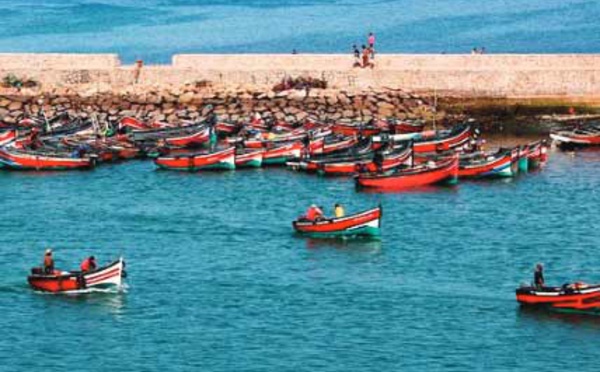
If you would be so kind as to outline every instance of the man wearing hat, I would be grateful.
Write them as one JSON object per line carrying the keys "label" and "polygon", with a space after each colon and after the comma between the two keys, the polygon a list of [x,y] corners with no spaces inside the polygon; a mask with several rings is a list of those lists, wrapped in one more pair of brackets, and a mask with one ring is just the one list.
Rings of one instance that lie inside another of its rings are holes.
{"label": "man wearing hat", "polygon": [[52,249],[48,248],[45,252],[44,261],[44,273],[48,275],[50,275],[54,273],[54,262],[52,254]]}

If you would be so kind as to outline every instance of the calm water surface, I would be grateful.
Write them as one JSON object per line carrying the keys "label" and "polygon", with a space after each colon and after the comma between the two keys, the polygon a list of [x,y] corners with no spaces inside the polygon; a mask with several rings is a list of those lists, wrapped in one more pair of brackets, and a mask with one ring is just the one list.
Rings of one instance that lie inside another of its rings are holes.
{"label": "calm water surface", "polygon": [[600,2],[593,0],[381,0],[374,1],[352,0],[143,0],[0,0],[0,52],[102,52],[119,53],[126,63],[141,58],[148,62],[169,62],[173,53],[228,53],[269,52],[288,53],[295,49],[302,53],[350,52],[352,43],[364,43],[368,32],[373,30],[378,36],[377,49],[381,52],[426,53],[463,53],[484,45],[491,53],[600,53]]}
{"label": "calm water surface", "polygon": [[[151,162],[135,162],[100,167],[96,171],[52,174],[0,173],[3,217],[0,221],[0,260],[3,274],[0,278],[0,371],[60,371],[85,366],[85,370],[158,371],[373,371],[560,370],[597,371],[599,318],[523,313],[514,300],[514,288],[522,281],[530,281],[533,263],[545,262],[548,281],[557,284],[577,279],[600,283],[598,192],[600,152],[582,152],[572,156],[554,152],[546,170],[512,180],[464,183],[458,187],[400,194],[358,194],[349,180],[320,178],[278,169],[195,174],[155,171]],[[53,246],[58,266],[71,269],[92,252],[102,263],[123,254],[128,261],[128,293],[70,297],[33,293],[26,285],[27,270],[42,259],[43,247]],[[293,236],[290,223],[312,201],[329,207],[340,200],[350,212],[382,203],[385,209],[382,241],[342,242],[306,240]]]}

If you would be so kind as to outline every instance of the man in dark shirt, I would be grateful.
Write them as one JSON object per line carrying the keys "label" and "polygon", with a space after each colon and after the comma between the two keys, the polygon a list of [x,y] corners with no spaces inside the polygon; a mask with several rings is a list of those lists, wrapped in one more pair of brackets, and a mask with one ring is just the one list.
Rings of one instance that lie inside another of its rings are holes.
{"label": "man in dark shirt", "polygon": [[534,274],[534,284],[536,288],[540,289],[544,286],[545,280],[544,282],[543,269],[543,265],[541,264],[537,264],[536,267]]}

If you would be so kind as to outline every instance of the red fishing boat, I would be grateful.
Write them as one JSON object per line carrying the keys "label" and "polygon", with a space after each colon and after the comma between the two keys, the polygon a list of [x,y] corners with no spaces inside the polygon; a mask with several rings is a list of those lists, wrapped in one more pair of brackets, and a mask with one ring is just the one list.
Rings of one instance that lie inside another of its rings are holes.
{"label": "red fishing boat", "polygon": [[90,169],[94,167],[96,162],[96,158],[91,156],[77,157],[72,157],[73,154],[61,153],[46,151],[42,152],[38,151],[25,151],[5,148],[0,148],[0,164],[3,168],[15,170],[34,170],[38,171],[57,170],[77,170]]}
{"label": "red fishing boat", "polygon": [[360,173],[356,179],[356,184],[360,187],[384,190],[401,190],[426,186],[444,182],[455,182],[458,176],[458,167],[459,163],[458,156],[454,156],[437,162],[432,162],[405,169],[398,169],[390,173]]}
{"label": "red fishing boat", "polygon": [[187,153],[168,156],[159,156],[154,161],[157,166],[162,169],[186,171],[213,170],[228,170],[235,169],[235,147],[230,147],[225,149],[213,152],[208,151]]}
{"label": "red fishing boat", "polygon": [[414,140],[413,148],[415,153],[444,152],[459,147],[465,144],[470,140],[471,134],[471,127],[467,125],[465,126],[458,126],[450,130],[421,132],[419,137]]}
{"label": "red fishing boat", "polygon": [[548,162],[548,145],[545,140],[535,141],[537,142],[530,143],[526,146],[527,150],[528,168],[533,169],[539,168],[542,164]]}
{"label": "red fishing boat", "polygon": [[313,237],[327,237],[362,236],[378,236],[380,233],[382,210],[380,206],[366,211],[344,217],[338,218],[312,220],[308,220],[302,217],[293,222],[293,227],[297,233]]}
{"label": "red fishing boat", "polygon": [[310,142],[308,148],[310,155],[319,155],[330,154],[336,152],[342,151],[350,148],[354,146],[358,143],[358,139],[355,137],[332,138],[322,137],[317,139]]}
{"label": "red fishing boat", "polygon": [[591,125],[586,127],[576,129],[569,131],[556,131],[551,133],[550,136],[558,145],[563,147],[576,146],[600,146],[600,128]]}
{"label": "red fishing boat", "polygon": [[164,139],[167,145],[178,147],[190,147],[202,144],[208,141],[210,137],[210,127],[201,127],[196,131],[188,134],[184,134],[179,136],[169,137]]}
{"label": "red fishing boat", "polygon": [[294,142],[265,149],[263,156],[263,164],[268,165],[272,165],[285,164],[287,161],[300,158],[303,150],[305,146],[300,142]]}
{"label": "red fishing boat", "polygon": [[118,289],[122,286],[125,275],[124,269],[125,265],[123,258],[119,259],[103,267],[87,272],[75,271],[67,272],[56,270],[51,274],[45,274],[43,268],[38,267],[31,270],[31,275],[28,276],[28,282],[31,287],[36,290],[48,292],[59,293],[88,290],[93,288],[104,289],[113,287]]}
{"label": "red fishing boat", "polygon": [[210,133],[210,130],[204,123],[194,124],[187,123],[187,125],[179,127],[156,128],[141,130],[135,130],[127,135],[128,140],[141,144],[155,144],[161,142],[170,146],[179,147],[194,146],[208,141]]}
{"label": "red fishing boat", "polygon": [[235,159],[235,164],[236,168],[250,167],[257,168],[261,167],[263,161],[264,149],[242,149],[240,150],[236,150]]}
{"label": "red fishing boat", "polygon": [[459,165],[458,176],[461,178],[472,178],[495,177],[510,177],[514,175],[512,168],[513,160],[513,154],[511,150],[502,150],[497,153],[493,154],[480,153],[461,155]]}
{"label": "red fishing boat", "polygon": [[150,129],[150,126],[149,126],[135,118],[131,117],[123,117],[123,118],[119,120],[118,127],[120,129],[126,128],[130,128],[134,130],[143,130]]}
{"label": "red fishing boat", "polygon": [[516,290],[516,297],[518,302],[523,306],[541,308],[557,311],[566,312],[574,312],[593,313],[600,314],[600,285],[597,284],[593,285],[578,282],[576,283],[563,285],[562,287],[544,287],[540,288],[528,286],[521,287]]}
{"label": "red fishing boat", "polygon": [[217,133],[223,135],[228,135],[232,134],[236,132],[241,128],[237,123],[223,122],[219,122],[217,123],[216,123],[214,128]]}
{"label": "red fishing boat", "polygon": [[318,164],[318,173],[324,175],[332,176],[351,175],[361,172],[367,172],[388,171],[398,167],[410,161],[412,153],[411,147],[403,147],[405,148],[395,150],[391,152],[384,153],[380,162],[376,161],[372,156],[367,159],[357,159],[338,161],[325,162]]}

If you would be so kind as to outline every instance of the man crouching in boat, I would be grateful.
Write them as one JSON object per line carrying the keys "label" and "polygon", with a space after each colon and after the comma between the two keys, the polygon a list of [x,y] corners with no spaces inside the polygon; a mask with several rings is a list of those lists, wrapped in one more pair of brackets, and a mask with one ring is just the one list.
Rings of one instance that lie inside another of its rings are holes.
{"label": "man crouching in boat", "polygon": [[308,208],[308,209],[304,216],[304,219],[311,221],[315,221],[319,219],[322,219],[324,215],[322,211],[317,205],[313,204]]}
{"label": "man crouching in boat", "polygon": [[94,271],[97,267],[96,263],[95,258],[94,256],[91,256],[87,258],[81,263],[80,268],[82,272]]}

